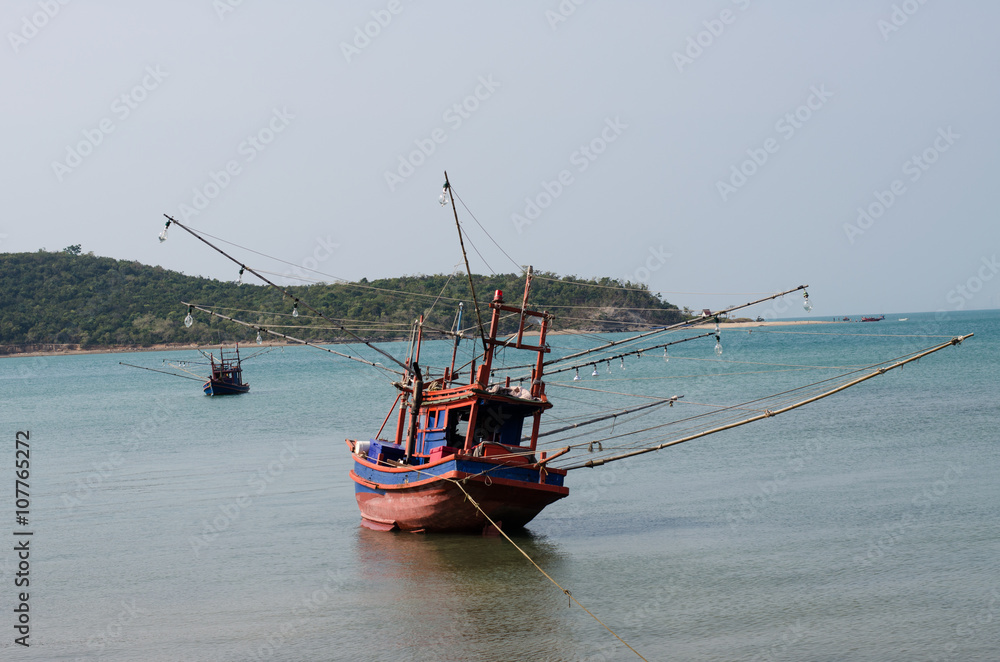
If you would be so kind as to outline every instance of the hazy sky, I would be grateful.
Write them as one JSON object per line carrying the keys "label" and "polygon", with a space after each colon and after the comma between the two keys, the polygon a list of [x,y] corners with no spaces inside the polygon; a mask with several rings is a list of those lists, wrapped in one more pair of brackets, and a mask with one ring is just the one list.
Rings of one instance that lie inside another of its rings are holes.
{"label": "hazy sky", "polygon": [[[517,1],[481,2],[191,0],[157,3],[99,1],[7,0],[0,9],[3,134],[1,252],[56,250],[79,242],[85,251],[233,281],[238,269],[175,227],[166,243],[156,241],[166,212],[238,244],[346,279],[452,271],[461,260],[451,211],[437,204],[445,169],[465,203],[516,263],[564,274],[624,277],[645,282],[677,305],[717,308],[765,293],[809,283],[815,316],[1000,307],[996,182],[1000,149],[1000,4],[995,2],[723,0],[704,2]],[[494,271],[515,269],[461,208],[471,238]],[[292,267],[240,253],[248,265],[282,273]],[[473,270],[490,271],[470,247]]]}

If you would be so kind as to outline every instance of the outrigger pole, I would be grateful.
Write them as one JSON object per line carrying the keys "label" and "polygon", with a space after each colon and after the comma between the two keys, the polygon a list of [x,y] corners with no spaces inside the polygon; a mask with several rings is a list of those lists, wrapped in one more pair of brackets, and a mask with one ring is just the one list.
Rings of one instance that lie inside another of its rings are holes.
{"label": "outrigger pole", "polygon": [[142,369],[178,377],[188,379],[199,381],[205,381],[204,378],[195,377],[191,377],[184,375],[180,375],[166,371],[149,368],[126,363],[122,362],[119,362],[119,365]]}
{"label": "outrigger pole", "polygon": [[[546,374],[551,375],[576,369],[587,366],[596,366],[603,362],[609,362],[629,356],[644,353],[694,340],[714,336],[715,332],[710,332],[689,337],[674,341],[659,344],[599,359],[548,371]],[[521,381],[529,378],[520,378]]]}
{"label": "outrigger pole", "polygon": [[[615,346],[631,342],[646,337],[686,327],[698,326],[698,322],[688,320],[640,334],[629,338],[610,342],[606,344],[545,362],[544,366],[574,358]],[[797,291],[806,289],[809,285],[800,285],[798,287],[743,304],[737,305],[718,311],[704,319],[715,318],[717,323],[719,316],[733,311],[778,298]],[[517,366],[521,367],[531,367],[529,366]]]}
{"label": "outrigger pole", "polygon": [[[380,365],[364,359],[332,350],[289,335],[280,333],[266,328],[227,316],[194,304],[187,303],[182,301],[181,303],[200,311],[237,324],[252,328],[289,340],[334,354],[341,357],[376,367]],[[248,358],[252,358],[266,352],[259,352]]]}
{"label": "outrigger pole", "polygon": [[164,215],[168,220],[167,227],[172,223],[180,227],[236,264],[240,265],[241,271],[245,270],[251,273],[286,296],[293,299],[297,303],[301,303],[313,313],[333,324],[336,328],[376,351],[403,368],[404,373],[409,370],[406,365],[387,352],[373,345],[359,336],[325,315],[313,307],[308,302],[302,301],[286,290],[263,276],[252,268],[248,267],[208,241],[192,230],[165,213]]}
{"label": "outrigger pole", "polygon": [[729,429],[739,427],[760,420],[782,414],[827,397],[880,375],[953,345],[957,345],[975,334],[954,337],[950,341],[921,352],[907,359],[899,361],[890,366],[880,368],[870,373],[822,393],[785,407],[774,410],[767,410],[761,414],[729,424],[717,427],[652,447],[633,451],[602,459],[588,461],[581,464],[564,467],[566,471],[582,468],[592,468],[615,461],[655,451]]}

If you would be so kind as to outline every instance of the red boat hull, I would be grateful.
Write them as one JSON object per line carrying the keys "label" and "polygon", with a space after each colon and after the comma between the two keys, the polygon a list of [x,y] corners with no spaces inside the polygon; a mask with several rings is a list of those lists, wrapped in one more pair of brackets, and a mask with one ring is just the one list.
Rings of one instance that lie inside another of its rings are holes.
{"label": "red boat hull", "polygon": [[[491,526],[489,521],[467,498],[462,489],[449,479],[459,479],[467,477],[460,472],[453,472],[408,486],[401,486],[388,489],[372,489],[371,485],[352,471],[351,476],[363,489],[356,492],[356,498],[362,517],[362,524],[376,530],[398,530],[416,532],[484,532]],[[568,487],[528,483],[497,478],[486,480],[479,476],[469,478],[462,486],[495,523],[505,529],[522,528],[550,504],[568,494]]]}

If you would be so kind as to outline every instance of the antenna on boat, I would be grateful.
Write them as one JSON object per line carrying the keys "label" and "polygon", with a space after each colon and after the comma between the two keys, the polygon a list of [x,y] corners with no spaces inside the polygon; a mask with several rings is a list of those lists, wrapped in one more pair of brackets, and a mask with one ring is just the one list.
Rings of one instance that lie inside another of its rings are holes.
{"label": "antenna on boat", "polygon": [[462,338],[462,329],[461,325],[464,308],[464,302],[459,302],[458,308],[454,323],[454,340],[451,364],[445,379],[450,385],[454,380],[455,362],[458,348]]}
{"label": "antenna on boat", "polygon": [[461,226],[458,217],[453,195],[446,170],[444,172],[445,180],[441,197],[442,206],[445,202],[445,194],[450,201],[453,211],[460,242],[460,246],[462,251],[470,286],[484,352],[487,351],[486,335],[480,312],[470,267],[464,245]]}

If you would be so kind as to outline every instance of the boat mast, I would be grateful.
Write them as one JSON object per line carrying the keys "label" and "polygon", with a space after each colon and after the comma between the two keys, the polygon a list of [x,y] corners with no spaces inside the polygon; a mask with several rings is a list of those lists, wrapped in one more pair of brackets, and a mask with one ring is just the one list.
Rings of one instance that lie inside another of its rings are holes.
{"label": "boat mast", "polygon": [[487,351],[487,344],[482,320],[467,255],[464,247],[464,243],[461,226],[459,221],[452,191],[446,170],[444,173],[445,177],[444,189],[447,191],[453,211],[460,242],[460,246],[462,251],[476,314],[483,346],[484,352]]}

